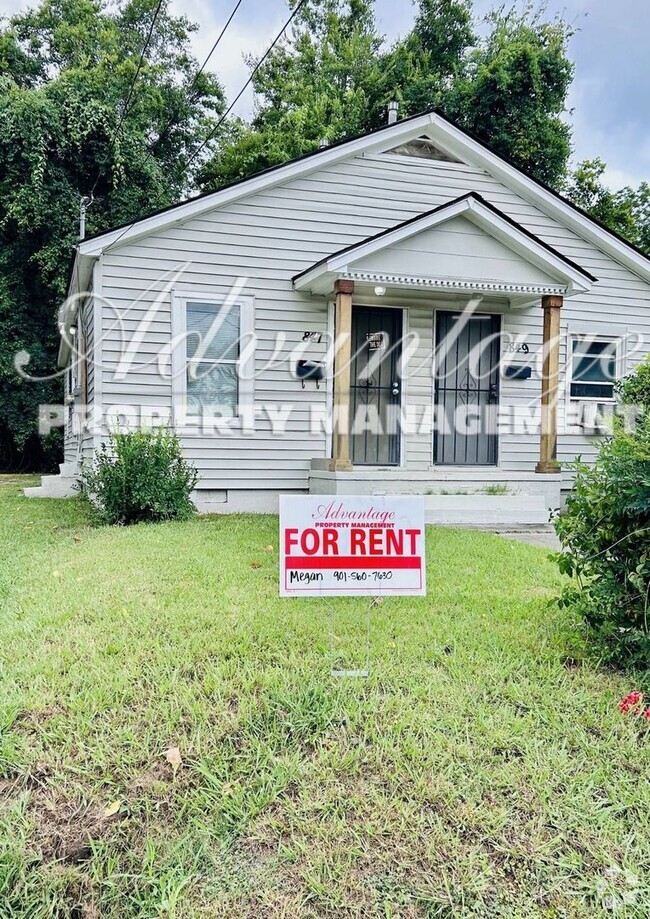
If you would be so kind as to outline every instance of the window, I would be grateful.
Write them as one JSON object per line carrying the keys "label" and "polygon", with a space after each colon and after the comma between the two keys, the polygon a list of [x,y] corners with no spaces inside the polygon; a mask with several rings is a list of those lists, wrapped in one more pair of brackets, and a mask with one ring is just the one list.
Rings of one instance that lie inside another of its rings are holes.
{"label": "window", "polygon": [[186,307],[187,409],[199,409],[209,406],[217,406],[225,414],[236,415],[238,401],[238,364],[240,353],[240,305],[217,309],[209,304],[188,301]]}
{"label": "window", "polygon": [[590,336],[579,336],[571,339],[571,373],[570,394],[571,398],[581,400],[588,399],[600,401],[614,399],[614,384],[618,375],[618,339],[607,339]]}
{"label": "window", "polygon": [[250,336],[253,330],[253,304],[251,298],[241,298],[236,301],[225,299],[219,302],[207,300],[197,296],[176,294],[174,298],[173,317],[173,374],[177,408],[179,403],[189,414],[196,415],[207,409],[225,417],[235,418],[240,412],[243,401],[250,398],[252,389],[252,373],[244,365],[246,358],[251,356]]}

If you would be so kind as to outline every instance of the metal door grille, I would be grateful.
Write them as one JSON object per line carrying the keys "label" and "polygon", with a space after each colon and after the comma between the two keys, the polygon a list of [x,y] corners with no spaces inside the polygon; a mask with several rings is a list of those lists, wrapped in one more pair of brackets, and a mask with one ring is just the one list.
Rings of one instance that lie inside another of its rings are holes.
{"label": "metal door grille", "polygon": [[[498,458],[497,418],[499,394],[500,330],[501,321],[498,315],[468,317],[461,313],[438,312],[436,323],[436,349],[434,463],[441,465],[496,465]],[[469,430],[470,421],[474,421],[474,429]]]}
{"label": "metal door grille", "polygon": [[400,440],[401,380],[399,376],[402,332],[402,311],[398,309],[353,306],[352,318],[351,413],[352,417],[351,456],[353,465],[400,465]]}

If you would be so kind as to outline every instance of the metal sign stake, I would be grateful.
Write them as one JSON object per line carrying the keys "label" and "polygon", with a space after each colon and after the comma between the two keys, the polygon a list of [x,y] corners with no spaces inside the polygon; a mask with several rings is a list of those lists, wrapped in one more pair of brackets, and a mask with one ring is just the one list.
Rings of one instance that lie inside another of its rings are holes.
{"label": "metal sign stake", "polygon": [[379,602],[379,598],[373,597],[367,608],[366,615],[366,653],[365,668],[361,669],[340,669],[335,667],[334,663],[336,655],[335,642],[335,607],[324,595],[322,598],[323,602],[330,612],[330,660],[331,664],[330,675],[334,677],[368,678],[370,674],[371,632],[371,611]]}

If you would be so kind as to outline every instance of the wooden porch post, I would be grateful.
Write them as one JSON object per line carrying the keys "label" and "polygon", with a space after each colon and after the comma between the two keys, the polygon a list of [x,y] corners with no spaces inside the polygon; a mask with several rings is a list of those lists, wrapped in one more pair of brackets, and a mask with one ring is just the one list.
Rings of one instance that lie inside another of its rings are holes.
{"label": "wooden porch post", "polygon": [[335,282],[335,338],[333,420],[332,453],[329,467],[331,471],[351,471],[353,467],[350,458],[350,438],[349,434],[350,418],[351,345],[352,296],[354,291],[354,281],[340,279]]}
{"label": "wooden porch post", "polygon": [[541,406],[541,422],[540,459],[535,469],[536,473],[560,473],[560,468],[557,462],[557,421],[560,339],[560,314],[563,303],[563,296],[548,295],[542,297],[543,320],[543,360]]}

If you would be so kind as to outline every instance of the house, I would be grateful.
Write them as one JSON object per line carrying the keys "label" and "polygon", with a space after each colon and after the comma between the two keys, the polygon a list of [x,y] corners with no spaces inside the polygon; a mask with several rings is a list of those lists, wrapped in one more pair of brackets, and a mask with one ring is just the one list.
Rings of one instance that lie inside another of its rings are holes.
{"label": "house", "polygon": [[66,368],[65,461],[61,476],[31,493],[65,492],[113,425],[173,424],[200,476],[196,497],[200,510],[275,512],[279,493],[367,494],[426,493],[432,520],[533,523],[546,520],[572,482],[562,462],[594,456],[617,379],[647,354],[650,337],[650,260],[642,253],[434,111],[399,121],[89,239],[77,245],[67,302],[61,313],[60,368]]}

